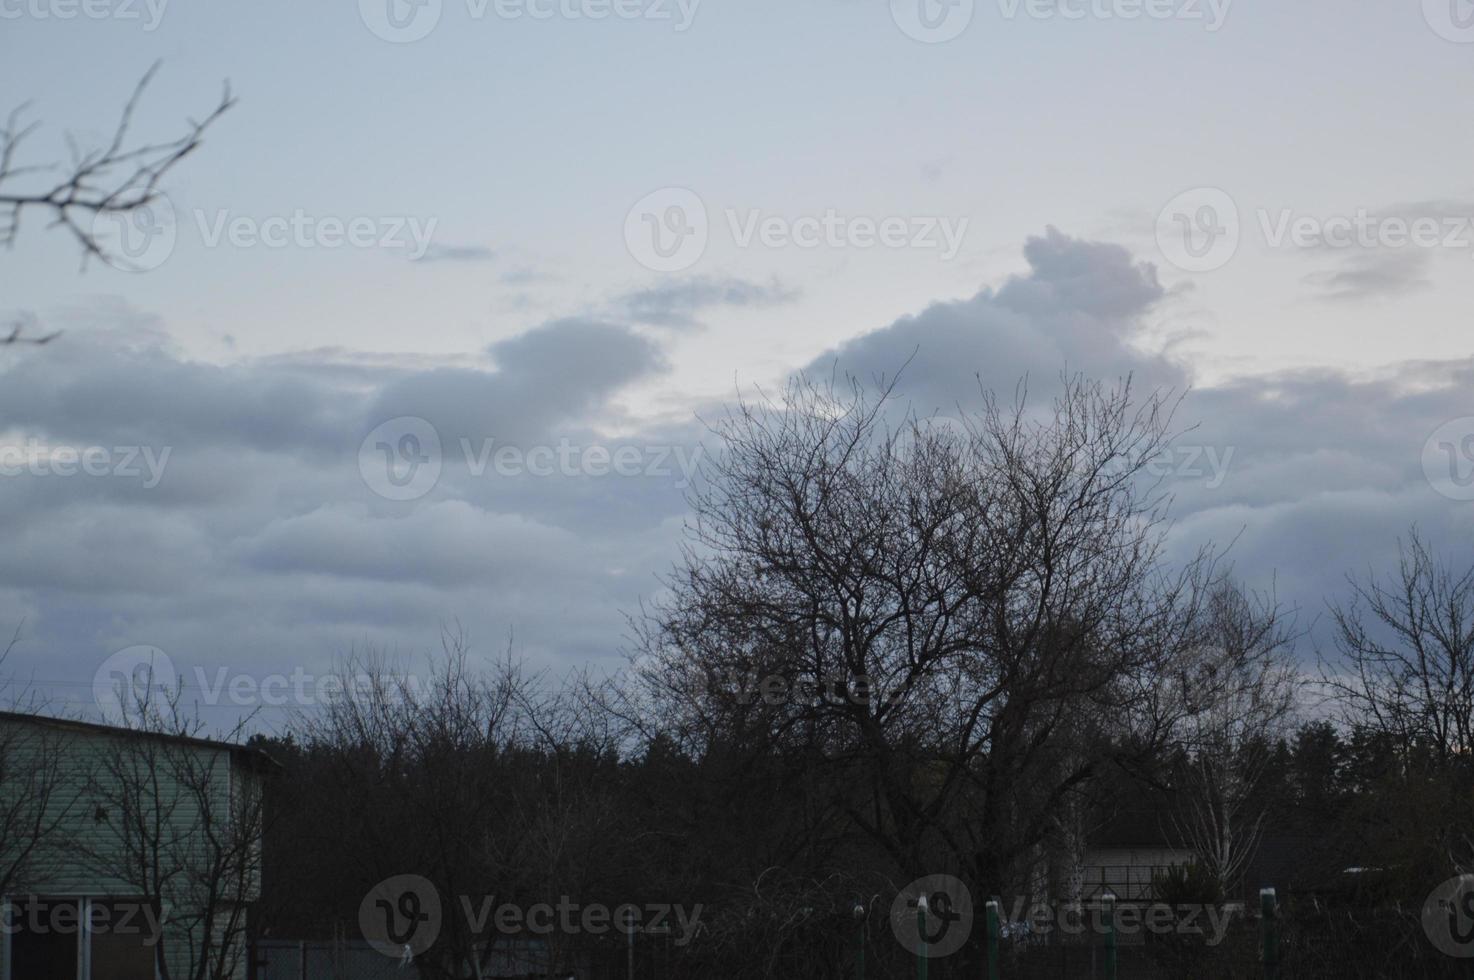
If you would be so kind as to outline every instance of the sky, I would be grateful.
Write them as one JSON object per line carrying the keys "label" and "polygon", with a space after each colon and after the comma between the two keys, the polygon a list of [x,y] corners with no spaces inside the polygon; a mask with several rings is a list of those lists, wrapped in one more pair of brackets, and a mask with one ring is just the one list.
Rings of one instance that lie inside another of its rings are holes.
{"label": "sky", "polygon": [[0,349],[0,623],[20,636],[4,670],[80,712],[100,711],[97,681],[145,660],[169,665],[217,725],[254,708],[269,727],[305,699],[263,695],[267,679],[313,688],[349,652],[377,649],[414,658],[455,623],[486,658],[510,648],[553,670],[620,659],[631,613],[655,596],[681,541],[685,488],[709,417],[740,391],[776,384],[796,369],[892,372],[910,357],[900,395],[923,413],[954,411],[978,391],[1072,370],[1189,390],[1180,417],[1195,426],[1163,469],[1176,495],[1174,548],[1229,541],[1238,574],[1317,618],[1348,570],[1386,567],[1413,522],[1456,556],[1470,546],[1474,429],[1467,313],[1474,298],[1474,135],[1459,98],[1474,77],[1474,6],[1466,0],[1059,0],[382,0],[233,4],[171,0],[0,0],[0,107],[41,123],[24,146],[32,163],[105,139],[139,77],[161,64],[133,119],[139,140],[172,138],[230,91],[238,100],[166,184],[167,201],[128,222],[98,225],[121,257],[84,263],[74,240],[32,218],[0,261],[0,320],[63,332],[51,345]]}

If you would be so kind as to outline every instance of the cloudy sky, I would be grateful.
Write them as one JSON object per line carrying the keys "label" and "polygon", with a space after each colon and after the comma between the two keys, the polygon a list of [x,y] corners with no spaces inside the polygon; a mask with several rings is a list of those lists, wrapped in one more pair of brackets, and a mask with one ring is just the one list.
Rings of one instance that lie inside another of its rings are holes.
{"label": "cloudy sky", "polygon": [[[168,138],[216,104],[226,78],[239,101],[170,181],[168,205],[96,231],[116,244],[117,262],[81,262],[75,242],[33,218],[0,261],[0,320],[64,332],[52,345],[0,349],[0,623],[22,631],[6,670],[88,711],[98,670],[158,649],[186,682],[326,670],[350,649],[425,650],[455,621],[487,657],[507,645],[553,667],[618,658],[627,614],[655,592],[680,538],[684,488],[708,414],[741,387],[773,384],[797,368],[890,372],[914,353],[901,394],[923,412],[951,410],[977,390],[1070,369],[1191,390],[1181,417],[1198,425],[1165,468],[1177,495],[1175,543],[1230,542],[1239,573],[1315,616],[1347,569],[1386,564],[1411,522],[1455,552],[1474,541],[1474,406],[1468,313],[1474,300],[1474,132],[1458,99],[1474,78],[1474,10],[1467,1],[1013,0],[388,0],[232,4],[195,0],[0,0],[0,109],[30,103],[32,163],[105,138],[138,77],[163,62],[134,120],[139,140]],[[210,695],[211,721],[227,723],[240,706]]]}

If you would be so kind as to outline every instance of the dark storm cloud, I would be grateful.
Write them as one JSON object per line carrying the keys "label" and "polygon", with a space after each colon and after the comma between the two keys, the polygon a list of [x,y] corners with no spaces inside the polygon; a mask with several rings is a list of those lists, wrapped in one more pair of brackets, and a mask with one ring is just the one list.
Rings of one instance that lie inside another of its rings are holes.
{"label": "dark storm cloud", "polygon": [[1321,299],[1333,301],[1355,301],[1393,297],[1431,287],[1432,254],[1426,249],[1410,250],[1382,250],[1329,253],[1336,257],[1336,267],[1309,274],[1304,281],[1319,291]]}
{"label": "dark storm cloud", "polygon": [[1184,369],[1164,356],[1140,351],[1133,343],[1146,314],[1166,296],[1152,264],[1136,262],[1122,246],[1081,241],[1051,228],[1043,237],[1030,239],[1024,249],[1030,268],[1026,274],[1014,276],[997,289],[984,289],[970,299],[936,304],[919,313],[849,341],[814,360],[807,370],[820,373],[835,367],[863,378],[894,375],[908,360],[901,389],[919,411],[948,413],[960,402],[975,401],[981,386],[1011,396],[1021,378],[1028,377],[1032,388],[1047,389],[1064,369],[1112,380],[1134,373],[1141,386],[1182,386],[1187,376]]}
{"label": "dark storm cloud", "polygon": [[628,293],[618,298],[612,306],[634,322],[669,328],[692,328],[700,325],[699,315],[708,310],[721,308],[756,309],[768,308],[792,302],[800,296],[801,291],[775,280],[765,283],[735,278],[693,277],[664,282],[660,285]]}
{"label": "dark storm cloud", "polygon": [[[144,477],[20,472],[0,478],[0,509],[8,526],[8,547],[0,557],[0,614],[9,628],[24,620],[23,642],[10,666],[38,680],[86,680],[109,653],[134,644],[156,644],[180,662],[254,672],[325,669],[351,646],[422,650],[444,622],[462,621],[485,654],[495,652],[513,629],[523,649],[543,660],[615,656],[623,618],[670,559],[675,533],[658,533],[663,523],[680,521],[682,497],[671,478],[565,476],[526,479],[468,472],[458,440],[538,445],[610,443],[589,427],[617,417],[608,400],[629,383],[665,369],[658,347],[621,326],[565,319],[499,343],[463,367],[328,351],[213,366],[184,357],[159,334],[136,324],[117,330],[73,331],[44,350],[10,350],[0,365],[0,446],[99,447],[117,459],[142,447],[168,455],[159,480],[146,488]],[[430,419],[444,432],[444,478],[423,500],[402,505],[375,496],[358,470],[359,444],[374,427],[398,414]],[[668,443],[673,435],[653,431],[628,438],[637,445]]]}
{"label": "dark storm cloud", "polygon": [[600,406],[618,388],[665,369],[664,357],[655,343],[622,326],[581,319],[563,319],[492,346],[488,352],[495,369],[442,367],[407,375],[388,384],[371,403],[369,428],[386,420],[404,416],[424,417],[441,430],[442,438],[495,438],[517,441],[534,438],[555,424],[578,420]]}
{"label": "dark storm cloud", "polygon": [[221,366],[181,360],[160,334],[123,329],[69,334],[30,357],[13,359],[0,384],[0,417],[6,424],[59,439],[87,438],[94,441],[163,444],[192,443],[250,448],[272,452],[332,450],[337,444],[337,435],[362,409],[362,399],[305,371],[268,363]]}
{"label": "dark storm cloud", "polygon": [[474,245],[447,245],[431,244],[413,261],[422,262],[480,262],[491,261],[497,257],[497,251],[486,247]]}
{"label": "dark storm cloud", "polygon": [[1307,623],[1323,610],[1325,597],[1341,593],[1345,572],[1386,565],[1400,535],[1414,522],[1465,552],[1474,531],[1474,505],[1439,496],[1424,476],[1423,461],[1428,439],[1441,424],[1474,415],[1474,361],[1417,363],[1393,366],[1376,377],[1358,378],[1333,370],[1281,372],[1196,389],[1188,366],[1142,346],[1141,334],[1165,297],[1152,265],[1136,262],[1119,246],[1080,241],[1053,230],[1025,246],[1029,271],[964,301],[942,303],[846,343],[809,364],[810,373],[847,372],[862,378],[894,374],[908,361],[895,393],[900,402],[923,414],[977,410],[983,387],[1010,399],[1020,378],[1029,377],[1031,403],[1046,402],[1063,367],[1109,381],[1131,375],[1137,393],[1166,388],[1185,395],[1177,413],[1178,447],[1153,467],[1174,499],[1172,546],[1180,559],[1208,541],[1226,548],[1240,575],[1266,589],[1275,582],[1282,599],[1305,610]]}
{"label": "dark storm cloud", "polygon": [[[418,357],[320,351],[217,365],[182,356],[145,318],[114,310],[127,325],[111,331],[71,329],[50,347],[0,354],[0,445],[23,443],[169,448],[168,468],[154,487],[138,476],[0,476],[7,546],[0,554],[0,621],[26,624],[12,669],[37,678],[84,682],[111,651],[135,644],[156,644],[184,665],[250,672],[325,670],[347,649],[369,645],[404,653],[427,648],[445,622],[461,621],[481,654],[495,654],[512,632],[521,651],[548,664],[614,656],[626,629],[622,615],[656,592],[675,551],[685,511],[677,466],[668,458],[666,475],[520,477],[473,471],[459,447],[630,445],[645,453],[694,452],[702,430],[694,420],[634,424],[617,407],[627,386],[660,377],[667,367],[660,345],[620,322],[557,320],[454,364]],[[1284,372],[1197,388],[1180,407],[1180,453],[1162,462],[1163,485],[1175,495],[1172,550],[1184,556],[1209,539],[1227,545],[1242,577],[1315,614],[1348,570],[1386,564],[1400,534],[1414,520],[1448,548],[1468,550],[1474,505],[1439,497],[1423,474],[1425,449],[1438,426],[1474,414],[1474,362],[1400,364],[1367,378],[1332,371]],[[808,370],[890,375],[910,358],[897,395],[922,412],[976,407],[980,382],[1009,396],[1025,374],[1040,395],[1065,367],[1109,380],[1133,374],[1140,389],[1189,386],[1190,369],[1146,344],[1142,336],[1166,298],[1155,269],[1116,245],[1082,241],[1052,230],[1025,245],[1026,271],[963,301],[940,303],[843,344],[810,363]],[[397,503],[374,494],[359,471],[359,446],[373,428],[402,415],[431,421],[443,445],[440,481],[420,499]]]}

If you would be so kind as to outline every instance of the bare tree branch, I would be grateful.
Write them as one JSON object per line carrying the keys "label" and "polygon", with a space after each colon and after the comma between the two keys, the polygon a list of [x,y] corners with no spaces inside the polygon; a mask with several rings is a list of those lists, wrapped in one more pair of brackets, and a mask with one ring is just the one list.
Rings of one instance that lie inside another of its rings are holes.
{"label": "bare tree branch", "polygon": [[[0,244],[14,246],[24,214],[34,211],[50,216],[49,226],[65,228],[81,246],[84,266],[88,256],[106,257],[106,243],[99,240],[94,223],[101,215],[127,215],[159,200],[161,181],[184,159],[201,146],[206,130],[236,103],[227,81],[217,104],[200,120],[187,119],[185,133],[170,141],[129,145],[134,117],[146,89],[159,68],[157,61],[141,78],[128,99],[110,139],[101,147],[85,151],[68,136],[69,161],[26,165],[19,160],[21,150],[40,124],[26,119],[29,103],[12,111],[0,129]],[[37,184],[34,189],[16,189],[16,182]]]}

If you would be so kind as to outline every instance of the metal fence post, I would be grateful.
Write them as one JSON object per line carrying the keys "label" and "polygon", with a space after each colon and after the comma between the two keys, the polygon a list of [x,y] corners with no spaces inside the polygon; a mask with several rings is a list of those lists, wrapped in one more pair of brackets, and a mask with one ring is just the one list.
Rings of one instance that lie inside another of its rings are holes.
{"label": "metal fence post", "polygon": [[1276,980],[1279,973],[1279,947],[1277,902],[1275,888],[1267,887],[1260,890],[1261,910],[1261,927],[1263,942],[1262,958],[1265,980]]}
{"label": "metal fence post", "polygon": [[1105,912],[1105,974],[1106,980],[1117,980],[1117,936],[1115,922],[1115,896],[1108,892],[1103,897],[1103,905]]}
{"label": "metal fence post", "polygon": [[918,935],[917,958],[917,974],[918,980],[927,980],[928,974],[928,968],[926,919],[928,908],[926,896],[922,895],[917,898],[917,915]]}
{"label": "metal fence post", "polygon": [[999,902],[995,900],[988,900],[985,905],[986,937],[986,952],[987,974],[988,980],[999,980],[999,947],[1000,919]]}

